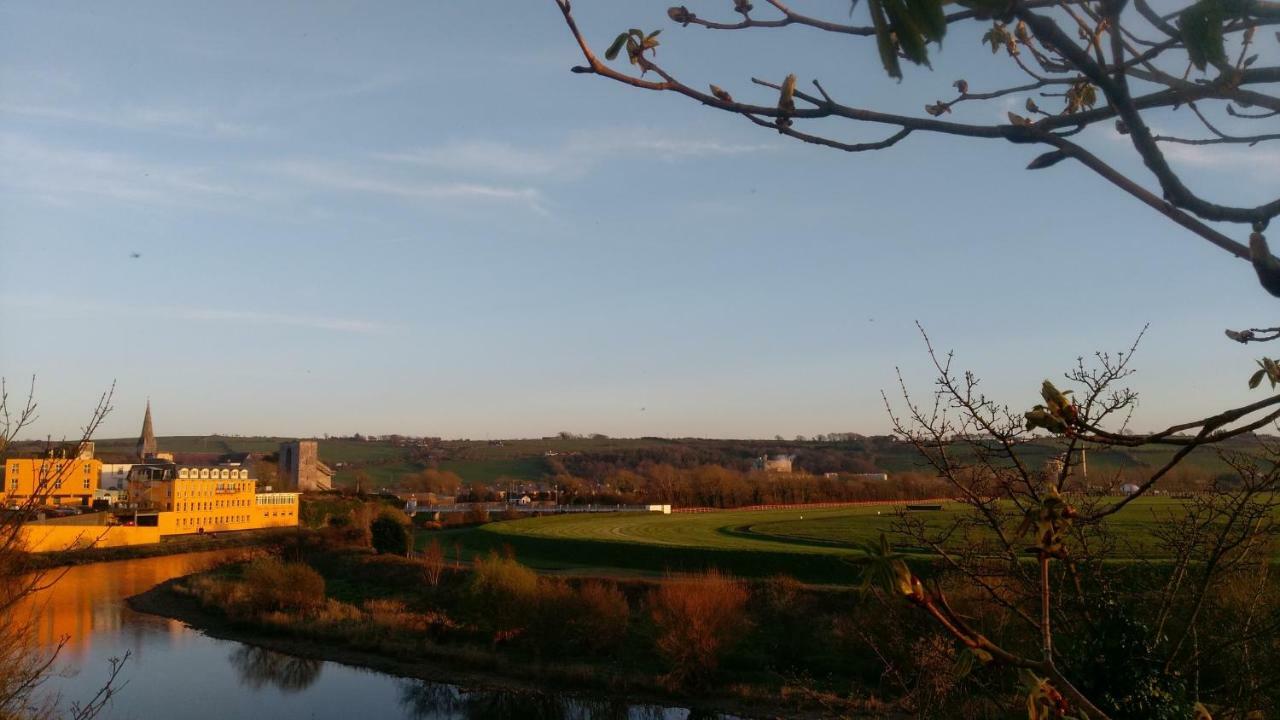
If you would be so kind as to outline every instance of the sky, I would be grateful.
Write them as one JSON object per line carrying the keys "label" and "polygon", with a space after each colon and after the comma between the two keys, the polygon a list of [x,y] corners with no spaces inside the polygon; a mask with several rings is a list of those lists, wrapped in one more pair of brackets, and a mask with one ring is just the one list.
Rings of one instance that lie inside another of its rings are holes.
{"label": "sky", "polygon": [[[136,435],[149,397],[158,434],[318,435],[399,433],[475,439],[548,435],[563,430],[624,436],[762,437],[888,431],[881,390],[895,391],[897,370],[922,395],[931,391],[928,361],[916,323],[983,379],[986,392],[1018,408],[1035,404],[1041,378],[1057,377],[1081,355],[1124,349],[1148,323],[1131,384],[1142,396],[1135,427],[1155,428],[1252,399],[1245,382],[1264,348],[1229,343],[1222,329],[1274,325],[1276,303],[1259,288],[1248,265],[1184,231],[1076,165],[1024,171],[1036,150],[1007,143],[914,135],[889,151],[850,155],[801,144],[698,104],[567,71],[582,60],[553,2],[353,2],[42,2],[0,2],[0,375],[22,388],[34,374],[42,414],[31,435],[75,436],[100,392],[115,383],[114,409],[100,436]],[[664,30],[657,60],[696,86],[714,82],[743,99],[776,100],[749,78],[818,77],[836,97],[859,106],[919,112],[964,76],[975,91],[1012,78],[1008,60],[981,47],[977,27],[951,33],[930,70],[911,67],[901,85],[883,76],[872,43],[800,28],[723,34],[670,23],[663,3],[579,3],[578,22],[599,50],[628,26]],[[1263,146],[1224,152],[1182,147],[1170,155],[1194,189],[1228,202],[1271,198],[1280,179],[1280,153]],[[1084,140],[1150,185],[1122,138],[1103,130]],[[881,139],[883,129],[826,122],[810,126],[852,141]],[[957,107],[960,119],[999,120],[1012,104]],[[841,19],[846,3],[814,2],[796,6]],[[727,2],[691,4],[699,14],[730,16]]]}

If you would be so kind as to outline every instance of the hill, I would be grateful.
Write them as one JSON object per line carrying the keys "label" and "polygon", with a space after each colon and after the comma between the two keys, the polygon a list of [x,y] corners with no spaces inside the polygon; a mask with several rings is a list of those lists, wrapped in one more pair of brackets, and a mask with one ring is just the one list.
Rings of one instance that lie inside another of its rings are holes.
{"label": "hill", "polygon": [[[794,454],[796,469],[818,474],[828,472],[886,472],[892,474],[927,471],[914,447],[885,436],[854,436],[833,440],[747,440],[647,438],[561,437],[491,441],[451,440],[418,440],[393,436],[376,439],[336,438],[318,440],[321,459],[335,469],[338,486],[353,486],[359,472],[367,476],[374,487],[394,486],[401,477],[431,467],[456,473],[468,483],[492,483],[504,480],[532,482],[557,474],[569,474],[600,483],[614,473],[648,464],[663,463],[683,468],[714,464],[737,470],[748,470],[753,459],[762,455]],[[281,443],[292,438],[212,435],[208,436],[166,436],[158,439],[161,451],[209,456],[235,452],[273,454]],[[1167,447],[1096,449],[1088,454],[1089,474],[1103,476],[1157,466],[1169,459],[1172,450]],[[1228,472],[1230,468],[1210,449],[1193,452],[1179,469],[1212,476]],[[123,461],[132,456],[136,438],[117,438],[96,440],[97,453],[105,459]],[[1061,451],[1058,441],[1046,439],[1025,446],[1021,451],[1031,464],[1043,463]],[[1258,438],[1241,436],[1226,446],[1229,450],[1247,452],[1259,448]]]}

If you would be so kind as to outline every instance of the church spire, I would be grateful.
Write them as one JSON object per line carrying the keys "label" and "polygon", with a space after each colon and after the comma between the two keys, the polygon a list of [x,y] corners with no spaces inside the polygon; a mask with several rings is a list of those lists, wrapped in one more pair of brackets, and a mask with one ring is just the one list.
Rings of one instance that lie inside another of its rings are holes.
{"label": "church spire", "polygon": [[137,455],[140,460],[145,460],[149,457],[154,456],[157,452],[157,444],[153,429],[150,403],[148,398],[141,434],[137,444]]}

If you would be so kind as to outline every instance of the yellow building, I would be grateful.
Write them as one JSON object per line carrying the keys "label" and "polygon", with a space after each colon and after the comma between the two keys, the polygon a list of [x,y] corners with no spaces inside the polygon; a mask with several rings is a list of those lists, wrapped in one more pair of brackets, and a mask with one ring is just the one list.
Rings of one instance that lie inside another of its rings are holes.
{"label": "yellow building", "polygon": [[140,468],[130,478],[130,499],[138,513],[147,513],[138,518],[139,523],[150,523],[153,513],[162,535],[207,532],[221,532],[298,524],[298,493],[258,493],[256,480],[251,478],[248,469],[235,467],[150,466]]}
{"label": "yellow building", "polygon": [[67,505],[90,506],[99,485],[102,463],[91,455],[82,453],[78,458],[10,458],[4,461],[2,479],[3,485],[0,491],[0,504],[6,507],[20,506],[28,502],[36,494],[39,505]]}
{"label": "yellow building", "polygon": [[[136,455],[137,461],[129,464],[119,511],[66,518],[50,518],[24,524],[22,536],[29,551],[40,552],[89,547],[107,547],[155,543],[168,536],[295,526],[299,525],[299,493],[259,492],[244,457],[229,456],[221,465],[196,466],[176,464],[172,454],[159,452],[148,401]],[[86,443],[78,460],[10,460],[4,467],[5,505],[29,496],[41,477],[47,477],[53,504],[90,504],[99,484],[103,463],[93,458],[93,443]],[[111,481],[120,483],[118,474]]]}

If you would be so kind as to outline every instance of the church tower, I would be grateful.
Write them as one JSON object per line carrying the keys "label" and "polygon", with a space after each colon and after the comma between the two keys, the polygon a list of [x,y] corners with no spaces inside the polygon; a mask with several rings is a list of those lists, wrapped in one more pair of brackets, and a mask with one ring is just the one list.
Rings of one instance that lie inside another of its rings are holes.
{"label": "church tower", "polygon": [[153,428],[150,404],[148,399],[141,433],[136,448],[138,459],[144,461],[156,455],[157,451],[157,444]]}

